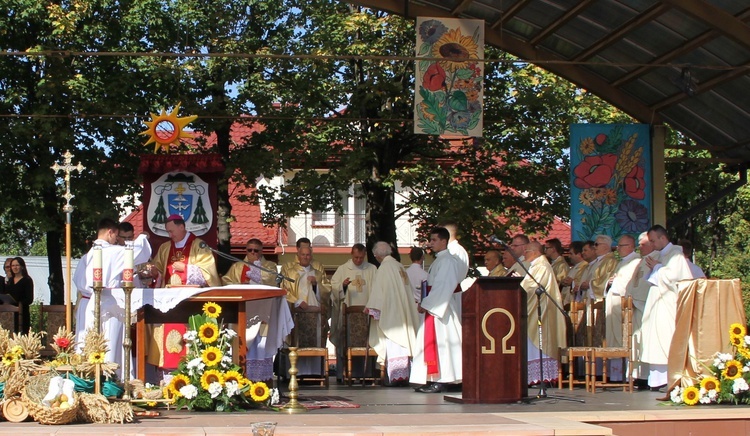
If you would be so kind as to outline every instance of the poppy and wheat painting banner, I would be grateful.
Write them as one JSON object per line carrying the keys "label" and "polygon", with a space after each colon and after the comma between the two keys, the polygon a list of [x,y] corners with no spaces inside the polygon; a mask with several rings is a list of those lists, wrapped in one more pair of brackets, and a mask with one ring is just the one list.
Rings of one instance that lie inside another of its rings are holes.
{"label": "poppy and wheat painting banner", "polygon": [[484,20],[477,20],[417,17],[416,66],[414,124],[416,134],[481,137],[483,128],[482,107],[484,63],[480,61],[484,59]]}
{"label": "poppy and wheat painting banner", "polygon": [[573,124],[570,128],[571,190],[571,227],[573,240],[594,240],[597,234],[610,235],[615,242],[621,236],[627,234],[636,237],[650,228],[652,220],[652,199],[650,126],[646,124]]}

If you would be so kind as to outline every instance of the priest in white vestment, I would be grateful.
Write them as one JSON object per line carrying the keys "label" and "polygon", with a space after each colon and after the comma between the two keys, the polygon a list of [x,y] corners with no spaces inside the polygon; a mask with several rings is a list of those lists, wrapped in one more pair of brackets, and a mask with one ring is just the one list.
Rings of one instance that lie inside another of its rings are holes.
{"label": "priest in white vestment", "polygon": [[[122,284],[122,275],[125,265],[125,246],[117,245],[118,223],[108,218],[104,218],[98,223],[97,236],[94,245],[102,246],[102,284],[104,288],[120,288]],[[95,328],[95,307],[92,296],[93,288],[93,247],[85,256],[80,259],[76,269],[73,281],[81,296],[78,301],[76,309],[76,339],[78,352],[82,350],[87,330]],[[108,350],[104,357],[105,361],[119,364],[120,368],[117,373],[122,378],[124,359],[123,346],[125,325],[129,326],[129,319],[126,325],[124,318],[124,309],[119,313],[110,313],[118,307],[114,301],[104,301],[108,297],[102,296],[102,305],[110,308],[107,317],[101,321],[101,328],[104,336],[108,341]],[[151,250],[147,234],[143,233],[133,240],[133,247],[134,265],[148,261],[151,254]],[[131,365],[133,373],[135,368]]]}
{"label": "priest in white vestment", "polygon": [[388,243],[381,241],[374,245],[373,254],[380,263],[374,278],[369,298],[366,306],[371,318],[369,343],[376,350],[378,363],[385,366],[389,383],[408,381],[410,373],[410,362],[416,348],[416,334],[419,324],[419,316],[416,304],[413,299],[409,278],[402,264],[391,256],[392,248]]}
{"label": "priest in white vestment", "polygon": [[436,257],[428,272],[428,295],[419,303],[420,323],[417,335],[417,345],[412,364],[410,382],[421,385],[416,391],[424,393],[436,393],[444,391],[447,383],[460,383],[462,379],[462,335],[460,313],[460,303],[453,296],[459,283],[463,278],[464,266],[461,260],[451,254],[447,248],[450,236],[448,230],[438,226],[430,232],[430,246]]}
{"label": "priest in white vestment", "polygon": [[[552,267],[542,252],[542,246],[539,242],[533,241],[528,244],[526,250],[526,260],[530,261],[529,274],[521,281],[521,287],[527,292],[527,332],[528,384],[552,380],[557,377],[558,359],[558,348],[566,346],[565,319],[563,314],[550,299],[554,299],[562,308],[562,297]],[[538,309],[541,303],[542,319],[542,353],[540,362],[539,339],[539,324]],[[541,286],[546,290],[548,295],[542,295],[537,299],[536,290]]]}
{"label": "priest in white vestment", "polygon": [[627,285],[626,290],[626,296],[631,296],[633,300],[633,354],[632,367],[633,371],[632,376],[636,379],[636,383],[639,387],[643,387],[647,386],[647,379],[649,371],[648,364],[642,361],[643,341],[642,323],[646,302],[649,292],[651,286],[648,279],[651,270],[646,261],[649,256],[658,259],[660,253],[654,250],[652,245],[648,238],[648,233],[644,232],[639,235],[638,242],[638,250],[641,257],[636,266],[630,280]]}
{"label": "priest in white vestment", "polygon": [[351,248],[351,258],[344,264],[338,267],[331,279],[331,312],[330,339],[336,348],[337,363],[336,368],[337,381],[341,381],[343,376],[343,368],[346,361],[346,333],[344,329],[345,305],[349,307],[354,306],[365,306],[369,298],[373,279],[377,269],[375,266],[366,261],[367,255],[366,247],[359,242]]}
{"label": "priest in white vestment", "polygon": [[668,383],[667,365],[670,345],[675,329],[678,294],[677,282],[682,280],[693,279],[681,247],[670,242],[665,228],[659,225],[655,225],[648,231],[648,236],[655,250],[659,252],[659,259],[647,258],[646,263],[652,269],[648,279],[651,285],[644,312],[642,326],[644,344],[643,349],[642,360],[649,364],[648,384],[653,388],[662,386]]}
{"label": "priest in white vestment", "polygon": [[[618,241],[617,250],[621,260],[617,265],[608,286],[609,290],[605,298],[605,320],[606,324],[605,335],[607,347],[624,347],[622,309],[621,300],[626,294],[626,288],[640,260],[640,256],[635,250],[635,239],[629,235],[622,235]],[[623,363],[622,359],[609,360],[609,379],[613,381],[623,381]]]}

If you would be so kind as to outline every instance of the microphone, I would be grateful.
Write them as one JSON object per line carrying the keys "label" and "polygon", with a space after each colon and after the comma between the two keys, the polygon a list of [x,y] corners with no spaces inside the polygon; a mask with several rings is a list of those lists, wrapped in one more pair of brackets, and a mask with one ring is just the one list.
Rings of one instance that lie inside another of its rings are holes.
{"label": "microphone", "polygon": [[503,241],[496,237],[496,235],[491,235],[489,239],[490,242],[499,244],[506,248],[508,248],[508,247],[507,243]]}
{"label": "microphone", "polygon": [[199,244],[199,248],[202,248],[203,249],[208,247],[206,242],[202,241]]}

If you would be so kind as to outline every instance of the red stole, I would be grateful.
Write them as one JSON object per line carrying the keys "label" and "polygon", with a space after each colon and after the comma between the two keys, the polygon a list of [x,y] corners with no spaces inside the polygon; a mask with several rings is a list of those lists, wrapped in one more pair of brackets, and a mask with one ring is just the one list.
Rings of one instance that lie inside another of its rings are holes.
{"label": "red stole", "polygon": [[[433,315],[428,312],[425,313],[424,330],[424,360],[427,367],[427,375],[439,374],[438,355],[438,350],[435,327],[435,320]],[[432,286],[427,286],[426,295],[429,295]]]}
{"label": "red stole", "polygon": [[243,267],[241,273],[241,284],[248,284],[250,283],[250,279],[247,274],[248,273],[250,269],[248,265],[243,265]]}
{"label": "red stole", "polygon": [[[165,285],[171,283],[170,279],[172,275],[177,275],[180,279],[182,284],[187,284],[187,279],[189,259],[189,255],[193,241],[195,240],[195,235],[190,233],[186,242],[182,249],[176,249],[174,241],[171,242],[167,268],[166,267],[167,276],[165,280]],[[182,261],[185,265],[183,272],[176,272],[173,267],[173,264],[178,261]]]}

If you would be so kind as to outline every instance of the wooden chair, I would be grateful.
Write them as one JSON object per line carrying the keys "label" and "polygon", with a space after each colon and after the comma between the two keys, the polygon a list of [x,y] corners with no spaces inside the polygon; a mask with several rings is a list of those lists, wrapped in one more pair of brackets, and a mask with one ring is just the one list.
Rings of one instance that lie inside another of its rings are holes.
{"label": "wooden chair", "polygon": [[[607,347],[605,342],[602,347],[594,347],[591,352],[590,367],[589,371],[593,373],[594,367],[597,359],[602,359],[602,382],[597,382],[595,378],[591,379],[590,389],[592,393],[596,393],[596,388],[622,387],[624,391],[633,393],[633,383],[631,367],[632,356],[633,312],[633,308],[632,297],[627,297],[621,297],[622,329],[622,336],[623,346],[615,347]],[[614,382],[609,380],[607,372],[607,361],[612,359],[623,359],[623,378],[622,382]]]}
{"label": "wooden chair", "polygon": [[[292,332],[292,342],[297,348],[297,352],[298,358],[309,357],[317,357],[321,358],[320,385],[329,388],[329,381],[328,370],[329,364],[328,349],[326,345],[327,339],[327,331],[323,329],[323,310],[319,307],[308,306],[304,311],[294,308],[292,310],[295,326]],[[302,375],[297,378],[314,379],[318,378],[307,375]]]}
{"label": "wooden chair", "polygon": [[42,332],[42,343],[45,348],[39,351],[42,357],[55,357],[55,352],[50,344],[54,335],[57,334],[59,328],[66,326],[66,305],[48,305],[40,304],[39,310],[38,327],[38,331]]}
{"label": "wooden chair", "polygon": [[23,312],[20,303],[18,306],[9,304],[0,304],[0,327],[1,327],[11,332],[19,332],[22,324]]}
{"label": "wooden chair", "polygon": [[[580,345],[563,348],[559,348],[558,355],[558,389],[562,389],[564,381],[567,381],[568,386],[571,391],[574,385],[584,385],[587,391],[589,390],[591,376],[589,362],[591,354],[593,339],[593,312],[590,300],[586,302],[571,302],[569,314],[572,322],[573,332],[574,339],[581,326],[581,323],[586,322],[585,328],[584,343]],[[575,372],[576,362],[576,358],[583,358],[584,362],[584,381],[578,381]],[[567,380],[563,375],[563,366],[566,362],[568,366],[568,371]],[[580,312],[585,316],[579,316]]]}
{"label": "wooden chair", "polygon": [[352,361],[354,357],[361,357],[367,360],[366,367],[370,366],[369,374],[363,372],[361,379],[363,386],[369,379],[374,383],[382,382],[383,377],[383,371],[381,366],[379,377],[367,376],[375,373],[374,362],[369,361],[374,357],[378,357],[375,351],[369,344],[370,316],[364,313],[365,306],[353,306],[349,307],[344,304],[344,324],[347,365],[343,375],[348,385],[352,386],[353,382]]}

